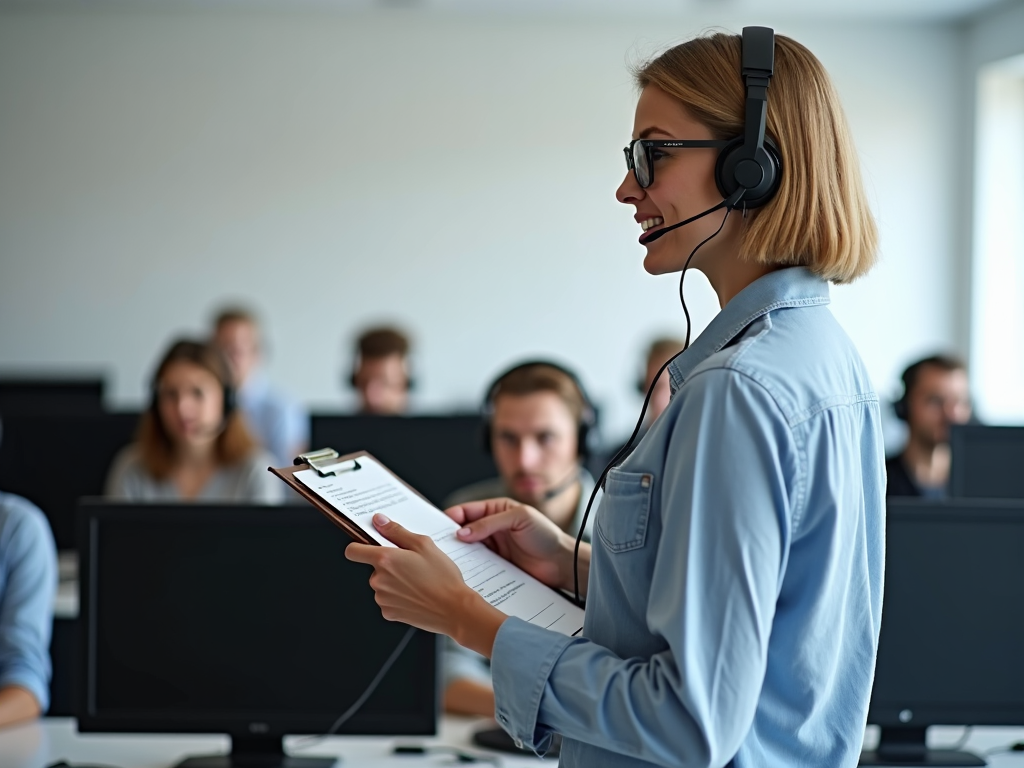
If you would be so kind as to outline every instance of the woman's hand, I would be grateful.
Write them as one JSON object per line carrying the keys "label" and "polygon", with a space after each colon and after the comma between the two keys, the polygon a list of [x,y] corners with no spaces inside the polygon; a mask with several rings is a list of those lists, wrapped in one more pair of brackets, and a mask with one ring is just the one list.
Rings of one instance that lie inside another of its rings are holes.
{"label": "woman's hand", "polygon": [[[573,552],[576,541],[537,510],[507,498],[501,498],[462,504],[446,510],[446,514],[463,526],[457,533],[459,539],[468,542],[481,541],[507,559],[548,586],[569,590],[573,590]],[[581,592],[585,592],[586,576],[589,571],[589,545],[582,543],[580,553],[580,570]]]}
{"label": "woman's hand", "polygon": [[491,606],[464,582],[461,572],[451,559],[441,551],[429,537],[415,534],[379,513],[372,518],[376,529],[399,548],[352,543],[345,549],[346,559],[370,565],[375,569],[369,580],[384,619],[398,621],[430,631],[448,635],[464,646],[489,657],[497,630],[507,616]]}

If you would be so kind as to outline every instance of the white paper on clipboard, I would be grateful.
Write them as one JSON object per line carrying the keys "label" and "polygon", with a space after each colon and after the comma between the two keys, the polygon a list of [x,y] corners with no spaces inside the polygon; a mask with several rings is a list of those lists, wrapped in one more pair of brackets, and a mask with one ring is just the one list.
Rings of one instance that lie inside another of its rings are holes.
{"label": "white paper on clipboard", "polygon": [[486,599],[488,603],[510,616],[571,636],[579,633],[583,625],[584,611],[567,598],[548,587],[480,543],[465,543],[455,536],[460,526],[441,511],[412,491],[375,459],[366,455],[358,457],[358,470],[340,472],[324,477],[312,469],[295,472],[295,477],[363,530],[376,541],[385,546],[394,546],[377,531],[372,523],[372,516],[379,511],[412,532],[430,537],[459,568],[467,584]]}

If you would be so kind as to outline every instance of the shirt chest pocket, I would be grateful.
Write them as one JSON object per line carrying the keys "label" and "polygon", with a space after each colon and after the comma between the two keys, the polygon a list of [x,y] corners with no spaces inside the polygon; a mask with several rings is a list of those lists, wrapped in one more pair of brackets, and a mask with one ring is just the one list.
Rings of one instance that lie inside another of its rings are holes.
{"label": "shirt chest pocket", "polygon": [[645,545],[654,481],[653,474],[630,472],[612,469],[606,479],[603,497],[596,524],[597,532],[605,546],[612,552],[625,552],[641,548]]}

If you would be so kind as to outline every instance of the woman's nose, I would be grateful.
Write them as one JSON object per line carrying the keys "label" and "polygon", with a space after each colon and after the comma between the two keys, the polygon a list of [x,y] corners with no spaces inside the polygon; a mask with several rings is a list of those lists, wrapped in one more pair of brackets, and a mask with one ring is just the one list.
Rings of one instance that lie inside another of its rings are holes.
{"label": "woman's nose", "polygon": [[618,202],[625,204],[634,204],[644,198],[645,192],[637,182],[634,174],[631,170],[627,170],[626,176],[620,184],[616,191],[616,198]]}

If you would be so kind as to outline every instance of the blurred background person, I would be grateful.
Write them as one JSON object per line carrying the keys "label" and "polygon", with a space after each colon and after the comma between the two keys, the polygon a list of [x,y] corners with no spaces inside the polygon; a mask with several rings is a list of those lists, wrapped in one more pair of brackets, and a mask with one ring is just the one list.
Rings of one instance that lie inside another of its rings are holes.
{"label": "blurred background person", "polygon": [[894,405],[897,417],[906,422],[908,430],[907,444],[902,452],[886,460],[887,482],[887,496],[920,496],[933,498],[945,496],[949,479],[951,455],[949,441],[950,426],[970,422],[972,410],[966,364],[952,355],[934,355],[913,363],[902,373],[903,395]]}
{"label": "blurred background person", "polygon": [[237,404],[254,436],[273,456],[278,465],[290,465],[293,459],[308,449],[310,422],[308,413],[298,402],[272,387],[263,367],[263,340],[256,314],[243,307],[226,307],[217,314],[214,325],[213,341],[222,352],[230,366],[237,399]]}
{"label": "blurred background person", "polygon": [[191,340],[181,340],[174,342],[161,360],[154,375],[150,407],[142,416],[136,442],[123,450],[115,460],[108,477],[106,492],[108,496],[135,501],[226,501],[276,503],[282,500],[285,486],[266,470],[275,459],[255,441],[235,405],[230,368],[222,353],[214,345]]}
{"label": "blurred background person", "polygon": [[409,395],[413,383],[409,361],[411,346],[408,336],[396,327],[383,326],[370,328],[364,331],[357,340],[350,382],[351,386],[356,389],[359,397],[359,412],[364,414],[383,415],[401,415],[407,412]]}
{"label": "blurred background person", "polygon": [[53,620],[53,603],[57,588],[58,571],[56,549],[49,524],[42,512],[29,501],[16,495],[0,492],[0,728],[40,716],[48,708],[51,667],[49,646]]}
{"label": "blurred background person", "polygon": [[659,371],[670,359],[681,352],[684,346],[683,340],[672,337],[660,337],[653,340],[648,347],[645,360],[644,377],[638,381],[638,390],[641,397],[645,397],[657,377],[657,381],[652,394],[644,425],[646,431],[668,406],[671,398],[670,376],[666,373],[658,378]]}
{"label": "blurred background person", "polygon": [[[575,538],[596,481],[583,465],[596,428],[596,413],[579,379],[568,369],[545,360],[520,364],[501,374],[487,390],[483,408],[485,449],[492,454],[500,476],[457,490],[445,503],[447,508],[466,502],[506,496],[538,510]],[[444,708],[451,713],[494,716],[494,697],[487,659],[447,639],[443,660]],[[591,525],[589,521],[583,540],[589,541]]]}

